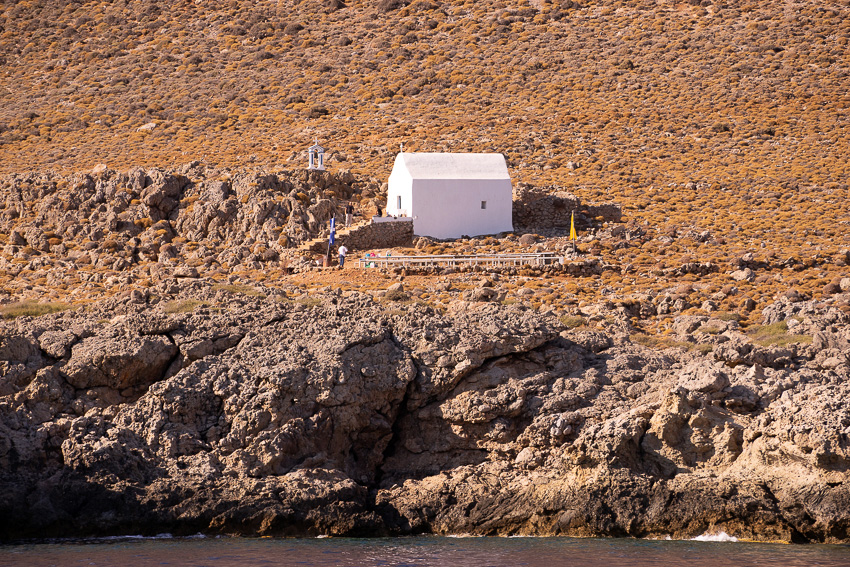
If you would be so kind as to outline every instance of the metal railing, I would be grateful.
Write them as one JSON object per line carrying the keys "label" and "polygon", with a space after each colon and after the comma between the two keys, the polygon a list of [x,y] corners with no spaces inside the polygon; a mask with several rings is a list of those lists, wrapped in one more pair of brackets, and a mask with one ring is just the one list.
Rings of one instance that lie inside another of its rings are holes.
{"label": "metal railing", "polygon": [[479,265],[498,266],[520,266],[524,265],[539,266],[564,262],[564,257],[553,253],[519,253],[515,254],[487,254],[465,255],[427,255],[405,256],[370,256],[359,258],[356,266],[363,268],[372,267],[379,268],[398,267],[455,266],[475,266]]}

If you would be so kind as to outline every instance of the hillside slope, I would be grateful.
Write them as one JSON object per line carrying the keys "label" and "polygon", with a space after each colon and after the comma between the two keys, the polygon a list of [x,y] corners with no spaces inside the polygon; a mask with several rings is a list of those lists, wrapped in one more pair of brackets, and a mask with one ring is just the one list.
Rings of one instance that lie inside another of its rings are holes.
{"label": "hillside slope", "polygon": [[500,151],[508,155],[515,177],[529,182],[557,181],[589,190],[632,191],[694,181],[736,187],[795,190],[812,184],[847,189],[847,162],[839,157],[848,146],[849,3],[713,1],[696,2],[542,1],[484,1],[460,3],[394,0],[309,3],[288,1],[63,2],[36,0],[4,5],[0,18],[0,133],[1,169],[6,172],[38,168],[87,169],[101,162],[122,170],[132,165],[165,166],[200,158],[216,165],[274,164],[294,158],[317,137],[333,152],[330,164],[383,177],[400,142],[411,150]]}
{"label": "hillside slope", "polygon": [[[652,243],[590,247],[622,261],[624,272],[616,286],[650,287],[647,271],[671,271],[695,261],[728,264],[795,265],[794,273],[775,277],[773,288],[752,297],[762,306],[790,287],[814,295],[846,275],[848,136],[850,3],[648,2],[494,2],[440,3],[423,0],[367,2],[171,2],[65,3],[37,0],[3,5],[0,22],[0,172],[36,174],[1,182],[7,204],[49,168],[66,174],[102,163],[122,173],[139,166],[185,170],[184,164],[198,160],[203,166],[273,171],[303,167],[303,149],[317,137],[328,149],[331,171],[351,170],[359,179],[385,179],[400,142],[409,150],[498,151],[506,153],[514,180],[561,187],[588,201],[613,201],[623,204],[626,222],[654,231]],[[24,217],[12,228],[26,232]]]}

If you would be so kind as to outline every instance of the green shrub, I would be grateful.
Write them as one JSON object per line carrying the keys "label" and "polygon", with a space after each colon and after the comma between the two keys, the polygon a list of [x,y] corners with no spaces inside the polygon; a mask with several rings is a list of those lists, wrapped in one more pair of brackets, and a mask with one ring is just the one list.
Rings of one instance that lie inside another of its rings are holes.
{"label": "green shrub", "polygon": [[711,335],[715,335],[721,333],[722,329],[718,327],[702,325],[698,330],[703,333]]}
{"label": "green shrub", "polygon": [[724,321],[741,321],[741,316],[737,313],[732,312],[720,311],[713,315],[714,318]]}
{"label": "green shrub", "polygon": [[192,312],[199,307],[205,307],[209,305],[207,302],[196,300],[176,300],[168,302],[163,308],[163,311],[168,314],[183,313],[188,313]]}
{"label": "green shrub", "polygon": [[560,318],[560,322],[569,329],[573,329],[579,327],[584,326],[586,323],[585,319],[579,316],[569,315],[564,315]]}
{"label": "green shrub", "polygon": [[296,300],[296,304],[297,303],[306,307],[311,308],[321,305],[322,301],[321,299],[313,297],[307,297]]}
{"label": "green shrub", "polygon": [[390,290],[385,293],[384,299],[392,301],[405,301],[409,300],[408,294],[401,290],[393,289],[395,290]]}
{"label": "green shrub", "polygon": [[58,302],[41,303],[33,301],[21,301],[0,307],[0,315],[5,319],[13,319],[22,316],[26,316],[35,317],[47,314],[64,311],[73,307],[69,304]]}
{"label": "green shrub", "polygon": [[704,344],[693,345],[693,348],[690,350],[695,350],[700,353],[704,355],[709,353],[713,351],[714,345],[707,343],[702,343]]}
{"label": "green shrub", "polygon": [[251,286],[242,284],[215,284],[212,289],[216,291],[225,291],[231,293],[264,298],[265,294]]}
{"label": "green shrub", "polygon": [[747,334],[753,342],[762,346],[786,346],[790,344],[799,343],[807,344],[812,342],[812,337],[807,335],[788,334],[788,327],[786,321],[782,321],[774,324],[753,327],[748,330]]}

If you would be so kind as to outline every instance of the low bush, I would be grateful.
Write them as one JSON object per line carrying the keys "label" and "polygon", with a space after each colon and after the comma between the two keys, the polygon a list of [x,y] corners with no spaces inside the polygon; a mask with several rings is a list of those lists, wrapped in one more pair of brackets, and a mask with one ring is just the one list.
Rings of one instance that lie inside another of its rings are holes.
{"label": "low bush", "polygon": [[57,302],[41,303],[34,301],[22,301],[13,303],[0,307],[0,316],[5,319],[13,319],[22,316],[26,316],[35,317],[52,313],[60,312],[71,308],[70,304]]}
{"label": "low bush", "polygon": [[405,301],[409,300],[409,295],[405,292],[400,290],[394,289],[395,290],[390,290],[385,293],[384,299],[391,301]]}
{"label": "low bush", "polygon": [[569,315],[564,315],[560,318],[560,322],[566,327],[571,329],[580,327],[585,325],[586,323],[585,319],[579,316]]}
{"label": "low bush", "polygon": [[813,338],[807,335],[788,334],[788,324],[784,321],[780,322],[761,326],[755,326],[748,329],[747,334],[753,342],[762,346],[785,346],[797,343],[808,344],[812,342]]}
{"label": "low bush", "polygon": [[322,300],[318,298],[312,297],[307,297],[305,298],[301,298],[295,301],[296,304],[302,305],[308,308],[313,308],[322,305]]}
{"label": "low bush", "polygon": [[265,297],[265,294],[251,286],[242,284],[215,284],[212,289],[216,291],[225,291],[229,293],[246,295],[253,297]]}
{"label": "low bush", "polygon": [[209,303],[199,300],[175,300],[167,303],[163,308],[163,312],[168,314],[183,313],[189,313],[200,307],[207,307]]}

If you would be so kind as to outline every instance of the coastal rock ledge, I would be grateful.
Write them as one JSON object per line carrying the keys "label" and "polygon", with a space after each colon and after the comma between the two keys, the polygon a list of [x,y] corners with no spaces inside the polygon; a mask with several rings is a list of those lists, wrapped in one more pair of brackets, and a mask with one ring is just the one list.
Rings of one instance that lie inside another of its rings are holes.
{"label": "coastal rock ledge", "polygon": [[[457,301],[444,313],[423,304],[382,301],[362,293],[333,290],[311,297],[225,293],[201,279],[170,285],[171,297],[152,305],[148,297],[111,298],[73,311],[0,322],[0,539],[169,532],[268,535],[518,534],[687,538],[722,531],[742,539],[850,543],[850,383],[848,379],[848,314],[825,305],[795,303],[798,330],[806,325],[814,343],[772,348],[758,347],[732,328],[722,332],[712,353],[676,348],[661,350],[585,328],[569,329],[555,315],[513,305]],[[783,319],[782,303],[770,307],[771,317]]]}

